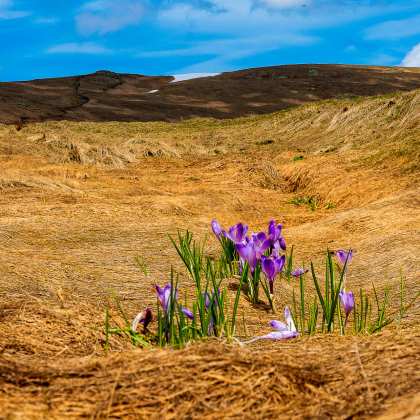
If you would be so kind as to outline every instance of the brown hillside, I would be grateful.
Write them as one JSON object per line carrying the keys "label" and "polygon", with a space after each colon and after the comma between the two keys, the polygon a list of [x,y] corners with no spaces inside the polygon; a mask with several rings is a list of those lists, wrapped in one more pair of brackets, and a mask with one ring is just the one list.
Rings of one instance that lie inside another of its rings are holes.
{"label": "brown hillside", "polygon": [[[409,91],[420,87],[420,68],[410,68],[337,65],[315,65],[309,64],[266,67],[225,73],[218,76],[171,83],[172,76],[148,76],[100,71],[89,75],[18,82],[0,83],[0,123],[8,124],[32,121],[92,121],[96,122],[115,121],[161,121],[176,122],[197,117],[209,117],[221,119],[265,114],[324,99],[387,94],[397,91]],[[152,90],[160,90],[156,93],[145,94]]]}
{"label": "brown hillside", "polygon": [[[180,295],[193,297],[192,283],[166,234],[189,228],[200,240],[208,233],[207,255],[219,255],[219,245],[209,226],[214,217],[225,227],[240,221],[249,223],[252,233],[266,228],[271,217],[282,224],[287,246],[295,245],[295,269],[313,260],[317,274],[323,278],[326,249],[355,249],[348,271],[347,286],[358,298],[360,289],[373,299],[373,283],[382,300],[386,283],[392,285],[387,313],[395,319],[400,303],[400,266],[403,273],[405,305],[420,289],[420,90],[384,96],[324,101],[267,115],[231,120],[197,119],[177,123],[71,122],[66,121],[29,124],[18,131],[14,125],[0,125],[0,419],[9,419],[305,419],[416,419],[420,412],[420,300],[409,309],[397,331],[395,321],[382,332],[371,335],[320,334],[286,341],[258,341],[243,348],[211,339],[207,345],[193,345],[178,352],[135,348],[121,335],[111,335],[109,356],[105,356],[105,307],[109,307],[112,328],[124,326],[108,287],[114,288],[130,321],[141,310],[149,306],[156,314],[156,298],[151,289],[154,282],[162,286],[168,283],[171,263],[180,275]],[[249,338],[270,332],[269,320],[284,320],[282,312],[273,316],[262,293],[260,304],[251,305],[244,294],[240,296],[235,336],[244,341],[243,313]],[[292,305],[292,291],[298,288],[298,279],[289,283],[276,279],[274,289],[279,310]],[[237,289],[237,278],[223,280],[231,305]],[[133,259],[142,253],[149,273],[147,279]],[[307,275],[307,289],[312,299],[314,292],[311,275]],[[303,199],[312,197],[312,207]],[[156,321],[149,328],[156,332]]]}

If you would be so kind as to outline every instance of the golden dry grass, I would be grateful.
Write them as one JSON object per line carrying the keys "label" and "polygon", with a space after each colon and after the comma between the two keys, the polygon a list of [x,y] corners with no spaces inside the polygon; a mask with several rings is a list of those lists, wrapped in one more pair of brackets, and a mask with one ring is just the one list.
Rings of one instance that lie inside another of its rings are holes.
{"label": "golden dry grass", "polygon": [[[295,265],[313,260],[320,277],[326,249],[354,248],[355,254],[348,271],[348,288],[371,293],[372,281],[382,292],[387,282],[391,284],[390,311],[398,309],[399,266],[403,268],[407,299],[419,289],[420,196],[419,192],[420,124],[420,90],[374,98],[321,102],[265,116],[222,121],[198,119],[176,124],[158,123],[47,123],[30,125],[19,131],[9,126],[0,126],[0,281],[3,303],[0,321],[1,376],[0,418],[56,418],[69,417],[136,418],[151,418],[199,418],[247,418],[307,418],[367,418],[392,412],[399,419],[417,412],[419,406],[393,405],[402,396],[416,395],[420,386],[404,384],[394,393],[395,384],[413,377],[418,357],[415,351],[420,304],[414,305],[402,322],[407,329],[374,337],[357,339],[373,397],[367,396],[366,382],[354,358],[347,366],[343,360],[344,380],[339,378],[343,349],[354,347],[354,338],[316,338],[287,342],[256,342],[245,350],[213,346],[206,349],[194,347],[181,352],[127,353],[130,344],[115,336],[110,359],[104,359],[104,307],[112,307],[112,322],[120,323],[108,289],[112,285],[130,318],[146,307],[156,308],[151,284],[166,285],[171,263],[181,275],[180,292],[191,291],[191,284],[165,233],[188,228],[200,239],[210,232],[210,222],[214,217],[224,226],[241,221],[249,223],[251,232],[266,228],[271,217],[282,224],[287,245],[295,244]],[[272,369],[272,373],[254,375],[247,385],[199,377],[196,398],[180,378],[198,374],[210,360],[221,360],[218,374],[229,378]],[[248,336],[269,332],[268,320],[281,317],[270,314],[265,303],[251,305],[242,295],[238,314],[245,313]],[[275,282],[275,291],[279,308],[291,304],[292,284]],[[289,203],[295,197],[317,197],[317,211],[309,211],[308,206]],[[146,279],[134,262],[134,255],[143,254],[150,275]],[[153,369],[164,360],[172,360],[165,371],[168,381],[161,381]],[[299,384],[285,391],[280,378],[282,369]],[[206,253],[219,253],[217,240],[210,236]],[[230,300],[235,296],[235,280],[225,280]],[[203,395],[208,384],[219,393],[207,398]],[[151,369],[141,384],[137,379],[150,364]],[[60,371],[62,358],[71,359],[65,369]],[[317,350],[316,358],[309,360],[312,344]],[[244,338],[243,328],[238,324],[238,338]],[[276,362],[265,359],[264,349]],[[183,373],[177,367],[189,362]],[[62,310],[57,291],[65,302]],[[327,203],[336,204],[332,209],[325,209]],[[342,398],[348,388],[349,400]],[[391,378],[386,388],[383,378]],[[324,354],[331,349],[331,360]],[[308,277],[308,291],[313,291]]]}

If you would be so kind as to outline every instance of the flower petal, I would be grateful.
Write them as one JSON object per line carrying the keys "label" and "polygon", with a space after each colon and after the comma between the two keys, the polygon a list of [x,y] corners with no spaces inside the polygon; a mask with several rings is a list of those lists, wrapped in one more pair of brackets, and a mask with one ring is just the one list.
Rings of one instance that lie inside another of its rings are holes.
{"label": "flower petal", "polygon": [[261,232],[256,235],[255,235],[260,242],[262,243],[263,242],[267,239],[267,236],[265,232]]}
{"label": "flower petal", "polygon": [[288,330],[292,332],[296,332],[296,328],[290,313],[290,310],[287,306],[285,309],[285,318],[288,326]]}
{"label": "flower petal", "polygon": [[280,248],[285,251],[286,249],[286,245],[283,237],[279,237],[278,241],[279,241]]}
{"label": "flower petal", "polygon": [[277,257],[279,256],[280,249],[280,245],[278,241],[277,240],[272,249],[272,255],[273,255]]}
{"label": "flower petal", "polygon": [[306,269],[307,270],[300,269],[295,270],[297,271],[291,272],[292,277],[293,276],[296,277],[300,277],[301,273],[302,275],[308,272],[310,270]]}
{"label": "flower petal", "polygon": [[228,239],[232,240],[232,239],[229,233],[225,230],[221,230],[221,233]]}
{"label": "flower petal", "polygon": [[213,329],[214,323],[213,316],[211,316],[209,324],[208,332],[207,335],[210,336]]}
{"label": "flower petal", "polygon": [[275,320],[271,320],[270,323],[271,327],[275,329],[280,332],[287,331],[288,331],[288,326],[284,323],[280,321]]}
{"label": "flower petal", "polygon": [[272,242],[271,239],[272,238],[267,238],[266,240],[262,242],[260,247],[259,254],[260,256],[270,247]]}
{"label": "flower petal", "polygon": [[276,270],[275,263],[269,258],[262,256],[260,262],[261,260],[261,266],[262,270],[267,277],[270,281],[273,281],[276,275]]}
{"label": "flower petal", "polygon": [[222,232],[219,224],[216,220],[212,220],[212,224],[211,224],[213,232],[219,241],[221,240],[221,236]]}
{"label": "flower petal", "polygon": [[153,315],[152,311],[148,308],[144,311],[145,313],[144,317],[140,319],[140,322],[144,323],[144,328],[147,328],[148,324],[153,321]]}
{"label": "flower petal", "polygon": [[182,307],[182,313],[188,318],[192,320],[194,319],[193,313],[189,310],[186,308]]}
{"label": "flower petal", "polygon": [[244,343],[245,344],[247,344],[261,339],[280,340],[294,338],[298,335],[298,333],[290,331],[279,332],[275,331],[277,332],[272,332],[267,334],[263,336],[258,337]]}
{"label": "flower petal", "polygon": [[138,324],[139,323],[141,318],[144,316],[145,312],[146,311],[143,311],[139,313],[134,319],[131,327],[132,331],[136,331]]}
{"label": "flower petal", "polygon": [[285,254],[284,256],[283,254],[282,257],[276,259],[276,275],[282,270],[285,264],[286,258]]}
{"label": "flower petal", "polygon": [[247,245],[241,243],[237,243],[236,245],[236,249],[240,257],[245,261],[249,259],[251,247],[252,245],[247,244]]}
{"label": "flower petal", "polygon": [[160,301],[163,297],[163,293],[164,295],[163,290],[157,285],[155,284],[151,287],[153,287],[153,291],[154,291],[156,295],[159,299]]}
{"label": "flower petal", "polygon": [[270,220],[268,228],[268,233],[270,237],[271,235],[274,239],[276,227],[275,225],[275,221],[273,219],[271,220]]}

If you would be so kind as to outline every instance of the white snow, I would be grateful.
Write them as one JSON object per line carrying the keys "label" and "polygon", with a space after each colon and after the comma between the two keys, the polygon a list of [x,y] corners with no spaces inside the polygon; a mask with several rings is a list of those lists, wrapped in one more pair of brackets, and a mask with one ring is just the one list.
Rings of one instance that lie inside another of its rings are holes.
{"label": "white snow", "polygon": [[189,74],[185,74],[171,75],[176,79],[171,82],[171,83],[178,82],[186,80],[189,80],[197,78],[208,77],[213,77],[218,75],[221,73],[187,73]]}
{"label": "white snow", "polygon": [[[189,74],[184,74],[172,75],[175,79],[169,83],[177,82],[194,79],[198,78],[209,77],[213,77],[218,75],[221,73],[187,73]],[[160,90],[152,90],[148,92],[144,92],[144,94],[156,93]]]}

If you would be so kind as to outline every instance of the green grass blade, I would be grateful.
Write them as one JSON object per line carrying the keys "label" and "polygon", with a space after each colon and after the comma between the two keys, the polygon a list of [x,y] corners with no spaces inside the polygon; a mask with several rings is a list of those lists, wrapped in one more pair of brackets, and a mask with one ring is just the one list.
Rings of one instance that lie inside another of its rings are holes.
{"label": "green grass blade", "polygon": [[138,258],[136,257],[138,256],[133,257],[135,258],[135,260],[142,270],[146,278],[148,277],[146,268],[143,256],[141,254],[141,257],[142,261],[140,262]]}
{"label": "green grass blade", "polygon": [[313,279],[318,297],[320,301],[321,306],[325,312],[325,303],[319,286],[314,269],[314,266],[312,262],[311,263],[311,268]]}
{"label": "green grass blade", "polygon": [[127,328],[131,329],[131,326],[127,319],[123,310],[120,304],[113,291],[111,287],[110,286],[110,290],[115,300],[120,311],[127,326]]}
{"label": "green grass blade", "polygon": [[245,321],[244,312],[242,312],[243,321],[244,333],[245,337],[245,341],[248,341],[247,333],[246,329],[246,325]]}
{"label": "green grass blade", "polygon": [[109,313],[108,308],[106,308],[106,312],[105,327],[105,339],[106,337],[105,344],[105,351],[106,355],[108,355],[109,347]]}
{"label": "green grass blade", "polygon": [[243,270],[238,287],[237,291],[234,305],[233,309],[231,325],[231,337],[235,336],[234,335],[235,324],[236,318],[237,309],[239,302],[240,295],[242,288],[242,286],[244,279],[248,277],[249,267],[248,261],[247,261]]}

